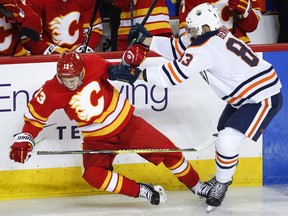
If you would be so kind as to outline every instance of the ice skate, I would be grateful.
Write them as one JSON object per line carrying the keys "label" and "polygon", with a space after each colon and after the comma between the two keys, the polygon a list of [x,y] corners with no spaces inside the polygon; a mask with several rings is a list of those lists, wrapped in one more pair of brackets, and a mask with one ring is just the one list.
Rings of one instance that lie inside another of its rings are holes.
{"label": "ice skate", "polygon": [[140,187],[140,191],[138,197],[147,198],[145,199],[149,200],[152,205],[159,205],[161,201],[162,202],[167,202],[167,196],[165,191],[163,187],[158,185],[156,186],[151,185],[153,184],[147,184],[139,183]]}
{"label": "ice skate", "polygon": [[[217,181],[215,182],[217,183],[213,186],[212,187],[208,194],[206,201],[206,202],[208,205],[207,209],[207,213],[211,212],[212,211],[217,207],[220,206],[225,196],[227,189],[228,191],[228,186],[230,185],[232,181],[230,181],[226,183],[221,183]],[[216,178],[214,179],[216,180]]]}
{"label": "ice skate", "polygon": [[201,198],[205,197],[206,199],[207,197],[207,196],[211,188],[211,186],[200,181],[192,188],[189,189],[193,192],[193,194],[199,195],[198,196]]}

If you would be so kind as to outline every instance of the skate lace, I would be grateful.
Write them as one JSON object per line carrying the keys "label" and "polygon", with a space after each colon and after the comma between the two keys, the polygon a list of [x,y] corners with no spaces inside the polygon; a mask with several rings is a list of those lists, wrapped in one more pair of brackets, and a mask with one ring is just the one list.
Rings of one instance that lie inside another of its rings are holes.
{"label": "skate lace", "polygon": [[217,184],[217,181],[215,176],[209,180],[205,182],[202,183],[211,187]]}
{"label": "skate lace", "polygon": [[213,187],[212,188],[210,192],[210,196],[218,199],[221,199],[227,190],[228,189],[228,185],[230,184],[226,183],[218,183]]}
{"label": "skate lace", "polygon": [[207,195],[209,192],[211,188],[212,187],[208,185],[203,183],[201,186],[200,190],[198,191],[197,192],[198,195],[202,195],[207,196]]}

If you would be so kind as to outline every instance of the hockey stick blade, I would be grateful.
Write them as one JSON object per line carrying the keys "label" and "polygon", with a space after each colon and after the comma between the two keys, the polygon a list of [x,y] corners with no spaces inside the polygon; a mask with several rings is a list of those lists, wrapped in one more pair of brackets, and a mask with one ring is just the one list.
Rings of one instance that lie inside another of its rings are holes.
{"label": "hockey stick blade", "polygon": [[206,148],[210,146],[215,142],[217,138],[217,134],[213,134],[211,137],[198,147],[181,149],[177,148],[173,149],[132,149],[112,150],[77,150],[57,151],[43,151],[31,152],[32,154],[34,153],[38,155],[53,155],[72,154],[114,154],[133,153],[158,153],[181,152],[192,152],[199,151]]}

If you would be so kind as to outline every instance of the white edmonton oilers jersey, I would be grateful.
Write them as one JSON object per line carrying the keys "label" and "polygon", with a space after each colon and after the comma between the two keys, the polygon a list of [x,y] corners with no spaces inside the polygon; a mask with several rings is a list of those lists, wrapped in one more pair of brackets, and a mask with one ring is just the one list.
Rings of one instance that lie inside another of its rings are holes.
{"label": "white edmonton oilers jersey", "polygon": [[193,73],[200,73],[206,81],[219,97],[235,107],[239,107],[244,104],[249,103],[257,103],[264,99],[274,95],[280,92],[281,83],[272,65],[261,58],[246,45],[235,37],[222,26],[219,30],[209,32],[199,37],[191,43],[185,35],[181,39],[173,38],[153,37],[150,49],[172,61],[160,66],[150,67],[146,68],[146,76],[149,83],[154,84],[158,86],[167,87],[179,84],[189,78]]}

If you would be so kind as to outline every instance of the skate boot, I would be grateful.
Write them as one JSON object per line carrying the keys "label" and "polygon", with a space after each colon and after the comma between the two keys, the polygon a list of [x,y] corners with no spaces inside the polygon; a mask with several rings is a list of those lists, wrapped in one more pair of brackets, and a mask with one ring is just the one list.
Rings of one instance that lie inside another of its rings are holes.
{"label": "skate boot", "polygon": [[[217,184],[216,176],[215,176],[209,180],[205,182],[202,183],[211,187]],[[231,185],[233,181],[233,176],[231,181],[229,181],[229,185]]]}
{"label": "skate boot", "polygon": [[139,183],[140,189],[138,197],[147,198],[145,199],[149,200],[152,205],[159,205],[160,202],[166,202],[167,200],[167,196],[165,191],[162,186],[154,186],[151,184],[147,184]]}
{"label": "skate boot", "polygon": [[192,188],[189,188],[193,193],[194,194],[198,195],[201,199],[203,197],[207,198],[207,196],[211,188],[211,186],[200,181]]}
{"label": "skate boot", "polygon": [[205,182],[202,183],[211,187],[217,184],[216,176],[215,176],[209,180]]}
{"label": "skate boot", "polygon": [[225,196],[227,189],[228,191],[228,186],[230,185],[232,181],[230,181],[226,183],[221,183],[217,181],[216,180],[216,184],[213,186],[212,187],[208,194],[206,201],[206,202],[208,205],[207,211],[208,213],[215,209],[216,207],[220,206]]}

